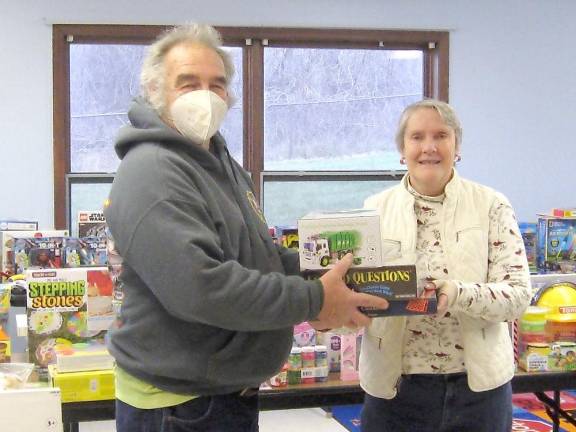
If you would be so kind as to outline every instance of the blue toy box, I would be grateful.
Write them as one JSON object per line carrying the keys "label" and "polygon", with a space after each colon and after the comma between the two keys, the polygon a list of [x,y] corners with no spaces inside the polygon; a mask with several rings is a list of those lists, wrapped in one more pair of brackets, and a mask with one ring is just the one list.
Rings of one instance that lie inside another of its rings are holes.
{"label": "blue toy box", "polygon": [[540,216],[538,219],[538,233],[537,266],[540,271],[564,272],[562,267],[568,267],[573,268],[576,264],[576,218],[561,218],[550,216]]}

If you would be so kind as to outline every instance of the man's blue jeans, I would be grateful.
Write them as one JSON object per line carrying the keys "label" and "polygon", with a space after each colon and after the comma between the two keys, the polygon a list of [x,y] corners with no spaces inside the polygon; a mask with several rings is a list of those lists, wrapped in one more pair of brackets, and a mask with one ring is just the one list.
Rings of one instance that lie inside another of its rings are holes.
{"label": "man's blue jeans", "polygon": [[258,432],[258,396],[256,391],[249,395],[243,395],[239,393],[211,396],[203,396],[176,406],[154,409],[139,409],[131,406],[119,400],[116,401],[116,432]]}
{"label": "man's blue jeans", "polygon": [[508,383],[495,389],[483,392],[472,392],[468,386],[466,374],[417,375],[406,375],[402,377],[396,398],[388,400],[366,395],[362,412],[361,422],[362,432],[511,432],[512,418],[511,384]]}

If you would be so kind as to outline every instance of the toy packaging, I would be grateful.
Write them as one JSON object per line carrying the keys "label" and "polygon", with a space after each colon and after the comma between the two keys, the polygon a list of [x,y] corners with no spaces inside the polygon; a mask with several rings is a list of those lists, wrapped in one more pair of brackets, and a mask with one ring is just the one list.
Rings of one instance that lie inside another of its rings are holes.
{"label": "toy packaging", "polygon": [[61,248],[63,241],[63,237],[68,236],[68,230],[25,231],[0,231],[0,270],[9,275],[17,274],[22,272],[34,263],[44,266],[61,266]]}
{"label": "toy packaging", "polygon": [[[398,266],[383,266],[375,268],[350,268],[345,277],[345,283],[352,289],[356,291],[375,295],[386,298],[389,303],[389,309],[381,310],[365,308],[360,308],[362,312],[371,317],[377,317],[407,315],[420,315],[437,313],[437,300],[434,291],[426,291],[419,285],[415,265],[400,265]],[[325,272],[315,271],[307,271],[302,274],[308,280],[318,279]]]}
{"label": "toy packaging", "polygon": [[576,218],[560,218],[551,216],[541,215],[538,219],[538,234],[537,265],[539,270],[543,271],[547,271],[568,273],[576,271]]}
{"label": "toy packaging", "polygon": [[34,231],[38,230],[38,221],[16,220],[12,220],[6,219],[8,220],[0,220],[0,231],[28,230],[34,230]]}
{"label": "toy packaging", "polygon": [[325,335],[325,339],[328,352],[327,356],[328,358],[328,362],[329,372],[340,372],[341,356],[341,335],[335,332],[327,332]]}
{"label": "toy packaging", "polygon": [[48,369],[52,386],[60,388],[63,403],[68,402],[94,401],[101,400],[110,400],[115,398],[114,370],[112,369],[62,373],[58,371],[54,365],[50,365]]}
{"label": "toy packaging", "polygon": [[426,292],[419,290],[415,265],[406,265],[404,266],[386,266],[370,269],[350,269],[345,277],[346,284],[356,291],[375,295],[386,298],[389,303],[389,308],[385,310],[377,310],[365,308],[360,308],[365,314],[372,317],[402,315],[418,315],[435,313],[438,308],[434,291]]}
{"label": "toy packaging", "polygon": [[298,228],[291,226],[275,226],[274,231],[277,244],[283,246],[287,248],[299,249],[299,243]]}
{"label": "toy packaging", "polygon": [[568,217],[572,218],[572,217],[576,218],[576,208],[563,209],[559,208],[555,208],[551,210],[551,214],[556,217],[565,218],[563,217]]}
{"label": "toy packaging", "polygon": [[576,371],[576,343],[572,342],[558,342],[551,344],[549,356],[548,357],[548,370],[553,371]]}
{"label": "toy packaging", "polygon": [[10,284],[0,284],[0,363],[10,362],[11,358],[11,347],[10,338],[7,330],[8,326],[8,315],[10,306],[11,286]]}
{"label": "toy packaging", "polygon": [[298,347],[310,346],[314,346],[317,342],[316,337],[316,330],[307,322],[303,322],[294,326],[293,335],[293,346]]}
{"label": "toy packaging", "polygon": [[113,283],[107,268],[100,268],[87,269],[86,275],[88,286],[88,292],[87,305],[88,319],[87,326],[89,331],[98,331],[107,330],[115,319],[115,315],[113,309],[112,299],[113,293]]}
{"label": "toy packaging", "polygon": [[531,273],[535,273],[537,270],[536,258],[537,250],[537,236],[538,226],[536,223],[520,222],[519,227],[525,248],[527,260],[529,265],[529,269]]}
{"label": "toy packaging", "polygon": [[340,377],[342,381],[358,380],[359,376],[358,374],[359,360],[363,331],[362,329],[356,333],[341,335],[341,354]]}
{"label": "toy packaging", "polygon": [[375,210],[359,210],[324,213],[310,213],[298,221],[299,252],[301,269],[319,270],[333,267],[335,263],[348,253],[354,253],[354,267],[377,267],[382,265],[380,238],[380,218]]}
{"label": "toy packaging", "polygon": [[106,237],[90,237],[78,238],[70,237],[65,239],[64,244],[64,266],[68,268],[87,266],[106,266],[108,262],[107,257],[107,241]]}
{"label": "toy packaging", "polygon": [[114,359],[109,353],[105,345],[97,341],[93,341],[89,343],[77,343],[70,345],[64,345],[57,347],[56,352],[57,361],[56,362],[56,370],[61,373],[68,372],[75,372],[95,370],[112,369],[114,366]]}
{"label": "toy packaging", "polygon": [[106,223],[105,217],[102,211],[78,211],[78,237],[82,238],[87,237],[92,237],[101,238],[105,237]]}
{"label": "toy packaging", "polygon": [[30,268],[63,268],[63,262],[62,258],[64,238],[62,237],[42,237],[38,238],[14,238],[13,250],[13,266],[15,274],[20,274]]}
{"label": "toy packaging", "polygon": [[[26,271],[26,278],[28,286],[27,295],[28,347],[30,360],[42,369],[56,362],[56,348],[60,345],[65,346],[100,338],[104,335],[99,325],[95,330],[91,330],[88,323],[92,316],[89,307],[91,294],[98,288],[94,286],[102,283],[102,274],[107,272],[107,268],[78,268],[74,269],[31,269]],[[96,316],[102,312],[103,306],[98,304]]]}

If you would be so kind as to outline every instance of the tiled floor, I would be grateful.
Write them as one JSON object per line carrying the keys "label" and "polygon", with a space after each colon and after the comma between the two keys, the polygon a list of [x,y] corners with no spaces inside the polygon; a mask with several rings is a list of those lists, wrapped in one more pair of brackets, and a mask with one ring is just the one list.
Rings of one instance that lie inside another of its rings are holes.
{"label": "tiled floor", "polygon": [[[287,410],[267,411],[260,413],[260,432],[346,432],[346,429],[334,420],[328,417],[324,411],[318,408],[311,409],[301,409]],[[114,421],[104,421],[102,422],[80,423],[80,432],[115,432]]]}

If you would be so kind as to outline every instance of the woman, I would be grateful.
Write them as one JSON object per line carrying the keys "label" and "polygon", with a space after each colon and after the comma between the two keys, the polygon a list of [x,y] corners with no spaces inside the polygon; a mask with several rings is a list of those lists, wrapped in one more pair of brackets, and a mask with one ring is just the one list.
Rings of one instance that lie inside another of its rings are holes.
{"label": "woman", "polygon": [[434,100],[423,100],[407,107],[401,117],[396,142],[408,171],[399,185],[366,199],[365,207],[377,209],[381,215],[382,243],[386,264],[416,263],[418,277],[427,281],[424,288],[436,290],[439,311],[436,315],[380,318],[374,319],[364,335],[360,363],[360,380],[366,396],[362,414],[362,430],[366,432],[403,431],[463,431],[510,432],[512,419],[511,388],[510,381],[514,374],[513,349],[506,322],[519,317],[531,300],[528,267],[523,244],[513,210],[505,197],[492,189],[460,178],[453,166],[460,159],[461,127],[454,111],[448,104]]}

